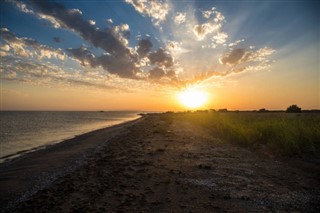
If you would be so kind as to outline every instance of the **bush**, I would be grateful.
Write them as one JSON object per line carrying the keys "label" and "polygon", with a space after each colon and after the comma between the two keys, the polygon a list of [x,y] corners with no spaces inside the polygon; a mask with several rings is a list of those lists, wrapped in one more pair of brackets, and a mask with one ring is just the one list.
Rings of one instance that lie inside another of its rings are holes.
{"label": "bush", "polygon": [[301,112],[301,108],[296,105],[293,105],[289,106],[286,110],[286,112],[291,113],[300,113]]}
{"label": "bush", "polygon": [[267,112],[269,111],[264,108],[261,109],[260,108],[258,112]]}

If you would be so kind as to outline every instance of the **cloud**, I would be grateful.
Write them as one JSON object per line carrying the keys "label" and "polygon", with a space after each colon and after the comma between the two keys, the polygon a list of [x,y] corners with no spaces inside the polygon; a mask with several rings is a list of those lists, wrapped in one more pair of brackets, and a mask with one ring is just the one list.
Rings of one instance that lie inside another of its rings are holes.
{"label": "cloud", "polygon": [[[52,23],[54,27],[66,28],[67,29],[78,33],[85,40],[91,43],[94,47],[103,49],[107,53],[95,58],[97,58],[95,63],[89,63],[90,65],[99,64],[109,72],[113,74],[117,74],[121,77],[130,78],[135,78],[138,70],[135,66],[136,60],[136,56],[132,54],[132,51],[127,47],[128,43],[128,39],[130,36],[129,26],[126,24],[120,25],[113,28],[108,28],[104,30],[99,30],[88,21],[83,19],[81,10],[75,9],[67,9],[64,5],[53,2],[31,0],[33,1],[30,1],[34,11],[40,18],[45,19]],[[80,59],[78,55],[73,55],[77,52],[68,51],[80,61],[87,61],[87,57],[85,60]],[[119,70],[115,69],[119,66]]]}
{"label": "cloud", "polygon": [[0,57],[3,57],[8,55],[10,50],[10,46],[6,44],[0,44]]}
{"label": "cloud", "polygon": [[177,24],[181,24],[185,22],[186,20],[186,13],[177,13],[175,17],[174,18],[175,23]]}
{"label": "cloud", "polygon": [[234,65],[240,63],[241,59],[243,59],[247,53],[245,49],[243,48],[236,48],[238,49],[234,49],[221,57],[219,60],[221,64]]}
{"label": "cloud", "polygon": [[151,41],[150,42],[150,38],[145,38],[147,39],[141,39],[138,44],[137,53],[139,54],[140,58],[142,58],[147,55],[150,51],[153,45]]}
{"label": "cloud", "polygon": [[27,61],[22,59],[4,58],[1,60],[0,67],[1,79],[9,81],[19,82],[32,85],[49,86],[73,86],[100,89],[127,90],[116,85],[109,81],[108,82],[108,77],[98,74],[96,75],[92,72],[70,72],[66,71],[60,67],[53,65],[41,63],[41,64],[31,61]]}
{"label": "cloud", "polygon": [[161,48],[156,51],[151,53],[148,57],[150,61],[151,64],[155,64],[159,66],[162,66],[169,67],[173,66],[174,62],[174,60],[172,56],[166,51],[163,49]]}
{"label": "cloud", "polygon": [[229,47],[233,47],[238,45],[240,43],[244,41],[244,39],[239,39],[241,40],[238,40],[234,42],[228,44]]}
{"label": "cloud", "polygon": [[21,38],[17,37],[11,32],[6,28],[1,28],[0,31],[0,37],[6,42],[6,46],[8,46],[8,51],[7,52],[12,49],[13,54],[20,57],[31,57],[35,56],[39,59],[46,58],[57,58],[61,60],[64,60],[65,56],[61,49],[54,49],[45,45],[40,44],[36,40],[28,38],[23,37]]}
{"label": "cloud", "polygon": [[217,44],[223,44],[225,43],[227,38],[228,38],[228,34],[227,34],[223,32],[218,32],[217,34],[212,37],[212,41]]}
{"label": "cloud", "polygon": [[227,41],[228,35],[226,32],[222,32],[221,28],[226,21],[225,22],[225,17],[223,16],[221,12],[217,11],[215,7],[214,7],[209,10],[203,11],[202,10],[202,15],[205,19],[204,23],[199,23],[195,25],[194,25],[192,30],[198,41],[202,41],[206,43],[202,43],[201,47],[204,48],[216,48],[218,45],[223,44]]}
{"label": "cloud", "polygon": [[212,16],[213,15],[214,15],[213,20],[216,22],[220,22],[225,20],[225,18],[221,12],[217,11],[215,7],[212,7],[211,10],[203,11],[202,12],[203,17],[207,19],[211,18]]}
{"label": "cloud", "polygon": [[53,37],[53,41],[57,43],[60,43],[61,42],[61,38],[59,37]]}
{"label": "cloud", "polygon": [[167,1],[155,0],[125,0],[125,2],[132,5],[135,9],[135,10],[144,15],[146,15],[152,18],[152,20],[155,25],[159,25],[161,22],[165,20],[170,8],[169,7],[169,3],[168,5]]}
{"label": "cloud", "polygon": [[[40,19],[48,21],[53,27],[66,29],[76,33],[86,41],[86,47],[82,45],[75,48],[67,48],[68,55],[76,60],[82,65],[81,69],[88,69],[88,67],[101,70],[100,75],[115,78],[126,78],[126,82],[131,79],[138,80],[170,82],[174,85],[184,81],[177,79],[178,70],[184,70],[185,74],[181,74],[181,78],[187,78],[189,74],[199,69],[205,75],[199,75],[194,80],[201,80],[215,76],[225,76],[229,74],[251,70],[265,69],[269,65],[268,58],[275,51],[267,47],[259,49],[253,48],[237,48],[238,44],[244,40],[239,40],[232,43],[228,43],[229,34],[221,29],[226,22],[224,15],[215,8],[203,11],[195,10],[191,7],[178,13],[170,12],[171,8],[169,0],[126,0],[125,2],[132,6],[136,11],[144,16],[150,17],[155,25],[159,25],[166,20],[168,15],[172,15],[171,23],[165,22],[163,29],[164,36],[156,35],[163,40],[149,37],[145,38],[137,37],[137,46],[130,46],[131,38],[130,26],[126,23],[114,26],[112,19],[106,19],[106,29],[100,29],[95,26],[95,21],[84,18],[80,9],[68,9],[62,4],[51,1],[30,0],[23,3],[13,0],[9,0],[15,4],[20,11],[32,14]],[[3,46],[0,50],[0,55],[14,54],[21,57],[30,57],[36,55],[40,57],[46,57],[57,51],[63,51],[53,49],[40,44],[34,40],[25,38],[15,38],[7,33],[5,41],[9,48]],[[214,48],[224,44],[228,51],[219,57],[220,64],[204,62],[203,58],[218,58],[218,51],[205,50],[201,52],[202,48]],[[221,71],[210,72],[213,66],[222,67]],[[60,42],[60,37],[55,37],[54,42]],[[189,18],[186,24],[186,17]],[[153,44],[155,40],[159,42]],[[44,50],[48,51],[46,55]]]}
{"label": "cloud", "polygon": [[252,62],[260,62],[265,61],[268,56],[272,55],[275,51],[275,50],[268,47],[264,47],[257,50],[256,51],[252,50],[248,50],[244,48],[238,48],[234,49],[227,53],[221,56],[219,60],[221,64],[226,64],[232,66],[237,65],[241,63]]}
{"label": "cloud", "polygon": [[95,25],[96,23],[96,21],[92,20],[90,20],[88,21],[90,25]]}
{"label": "cloud", "polygon": [[107,19],[106,22],[108,26],[111,26],[113,24],[113,20],[111,19]]}
{"label": "cloud", "polygon": [[205,24],[196,25],[194,26],[193,31],[195,35],[196,35],[198,40],[201,40],[205,38],[207,34],[209,34],[220,28],[220,26],[218,25],[213,24],[209,23],[203,23]]}
{"label": "cloud", "polygon": [[93,67],[96,67],[97,65],[95,61],[95,55],[91,53],[88,49],[83,46],[82,46],[78,48],[68,48],[67,50],[71,55],[71,56],[79,61],[83,66],[87,66],[89,65]]}
{"label": "cloud", "polygon": [[273,49],[268,47],[264,47],[256,50],[250,49],[252,48],[247,49],[243,48],[237,48],[233,49],[225,54],[221,55],[219,59],[220,63],[226,65],[230,66],[231,68],[229,72],[233,73],[237,73],[247,71],[257,71],[264,70],[270,67],[271,62],[268,58],[276,51]]}
{"label": "cloud", "polygon": [[160,79],[164,77],[166,73],[165,73],[164,69],[159,67],[157,67],[153,68],[153,69],[149,71],[149,78],[152,79]]}
{"label": "cloud", "polygon": [[14,0],[6,0],[9,2],[13,3],[21,12],[33,14],[34,13],[32,9],[28,8],[26,4],[22,2]]}

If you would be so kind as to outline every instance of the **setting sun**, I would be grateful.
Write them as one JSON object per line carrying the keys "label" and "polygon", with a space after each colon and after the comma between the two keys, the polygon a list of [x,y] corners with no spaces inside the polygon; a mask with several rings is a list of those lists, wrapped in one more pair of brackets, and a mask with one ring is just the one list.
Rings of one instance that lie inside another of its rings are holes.
{"label": "setting sun", "polygon": [[189,108],[195,108],[202,107],[207,101],[207,96],[205,92],[191,88],[190,88],[183,91],[178,94],[178,97],[181,103],[185,106]]}

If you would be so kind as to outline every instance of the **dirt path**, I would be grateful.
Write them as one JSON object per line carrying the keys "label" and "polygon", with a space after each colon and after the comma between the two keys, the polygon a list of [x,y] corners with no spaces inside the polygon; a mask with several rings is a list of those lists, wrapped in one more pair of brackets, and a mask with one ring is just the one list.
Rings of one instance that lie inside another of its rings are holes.
{"label": "dirt path", "polygon": [[225,143],[208,131],[182,119],[175,119],[173,114],[148,116],[143,121],[129,127],[124,135],[114,138],[107,146],[94,156],[82,167],[57,181],[49,188],[39,192],[29,200],[22,203],[17,207],[16,212],[41,212],[45,211],[58,212],[211,212],[320,212],[320,170],[318,165],[300,161],[295,164],[267,159],[238,146]]}

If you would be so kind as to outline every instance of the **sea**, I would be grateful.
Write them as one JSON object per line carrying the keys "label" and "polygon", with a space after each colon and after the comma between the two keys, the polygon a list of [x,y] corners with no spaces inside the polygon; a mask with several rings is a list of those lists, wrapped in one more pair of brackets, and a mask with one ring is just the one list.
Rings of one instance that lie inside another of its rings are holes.
{"label": "sea", "polygon": [[39,149],[42,149],[48,146],[87,132],[111,126],[139,118],[139,112],[133,111],[98,111],[74,112],[68,111],[64,112],[46,111],[0,111],[0,164],[5,161]]}

